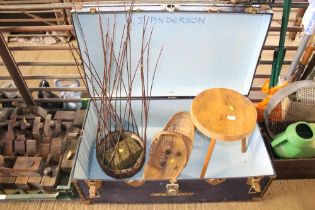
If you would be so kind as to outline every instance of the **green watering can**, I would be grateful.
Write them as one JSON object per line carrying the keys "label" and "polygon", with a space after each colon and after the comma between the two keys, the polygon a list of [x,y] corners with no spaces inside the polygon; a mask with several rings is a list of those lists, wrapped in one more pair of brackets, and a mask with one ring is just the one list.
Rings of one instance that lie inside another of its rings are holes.
{"label": "green watering can", "polygon": [[272,142],[271,145],[274,152],[279,158],[302,158],[315,157],[315,124],[312,124],[304,122],[298,122],[293,124],[289,125],[283,133],[277,135]]}

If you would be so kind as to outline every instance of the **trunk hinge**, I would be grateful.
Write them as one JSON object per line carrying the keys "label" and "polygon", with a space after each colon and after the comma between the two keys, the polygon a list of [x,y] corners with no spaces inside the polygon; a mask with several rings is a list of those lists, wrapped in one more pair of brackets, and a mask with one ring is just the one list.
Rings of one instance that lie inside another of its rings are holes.
{"label": "trunk hinge", "polygon": [[177,9],[176,6],[177,5],[172,4],[168,4],[166,5],[165,6],[165,10],[169,12],[173,12]]}
{"label": "trunk hinge", "polygon": [[256,14],[260,12],[260,9],[256,7],[248,7],[246,8],[245,9],[245,13]]}
{"label": "trunk hinge", "polygon": [[251,186],[250,187],[249,191],[247,192],[250,194],[252,194],[261,193],[261,189],[260,182],[262,179],[262,177],[249,177],[247,181],[247,185]]}
{"label": "trunk hinge", "polygon": [[97,12],[97,8],[95,7],[91,7],[90,9],[89,7],[89,12],[93,14]]}
{"label": "trunk hinge", "polygon": [[92,181],[87,181],[87,185],[89,186],[89,192],[90,198],[93,198],[100,197],[99,188],[100,188],[102,184],[101,185],[101,181],[94,180]]}
{"label": "trunk hinge", "polygon": [[209,13],[219,13],[220,11],[221,10],[217,7],[208,7],[207,10]]}
{"label": "trunk hinge", "polygon": [[262,5],[258,7],[254,6],[252,6],[245,8],[245,13],[255,14],[263,12],[267,12],[271,11],[271,8],[267,5]]}

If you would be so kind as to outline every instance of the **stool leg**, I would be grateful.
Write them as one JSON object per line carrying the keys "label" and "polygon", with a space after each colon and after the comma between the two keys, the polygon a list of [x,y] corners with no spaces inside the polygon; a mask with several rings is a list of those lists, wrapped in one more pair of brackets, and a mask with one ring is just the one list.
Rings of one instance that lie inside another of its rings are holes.
{"label": "stool leg", "polygon": [[245,153],[247,149],[246,140],[246,138],[242,139],[241,142],[242,148],[241,149],[242,153]]}
{"label": "stool leg", "polygon": [[214,148],[215,142],[216,144],[216,139],[211,139],[210,137],[210,144],[209,144],[207,153],[205,158],[204,163],[200,177],[200,178],[204,178],[205,174],[207,170],[208,164],[212,154]]}

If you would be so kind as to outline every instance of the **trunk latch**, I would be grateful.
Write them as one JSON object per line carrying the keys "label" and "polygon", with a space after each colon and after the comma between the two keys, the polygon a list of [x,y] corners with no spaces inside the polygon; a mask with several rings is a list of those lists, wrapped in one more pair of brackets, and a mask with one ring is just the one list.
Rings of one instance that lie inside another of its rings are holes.
{"label": "trunk latch", "polygon": [[248,193],[250,194],[261,193],[261,189],[260,182],[262,179],[261,177],[249,177],[247,181],[247,185],[251,186],[250,187],[249,191]]}
{"label": "trunk latch", "polygon": [[87,185],[89,186],[89,192],[90,198],[93,198],[100,197],[99,189],[101,186],[101,182],[99,181],[94,180],[96,181],[87,181]]}
{"label": "trunk latch", "polygon": [[177,180],[170,180],[170,183],[166,185],[166,194],[170,196],[176,196],[179,192],[179,183],[178,185]]}

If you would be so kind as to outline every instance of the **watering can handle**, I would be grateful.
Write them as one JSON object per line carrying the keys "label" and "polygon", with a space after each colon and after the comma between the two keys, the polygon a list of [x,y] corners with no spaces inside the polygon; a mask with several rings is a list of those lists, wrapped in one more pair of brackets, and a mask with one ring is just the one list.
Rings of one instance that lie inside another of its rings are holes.
{"label": "watering can handle", "polygon": [[303,89],[306,87],[311,88],[315,88],[315,82],[313,81],[308,80],[304,80],[302,81],[298,81],[290,84],[281,89],[274,94],[270,99],[264,111],[264,118],[267,129],[268,134],[272,137],[274,137],[274,136],[271,131],[270,133],[269,126],[269,115],[276,106],[280,103],[283,98],[293,93]]}
{"label": "watering can handle", "polygon": [[280,144],[285,142],[286,140],[287,142],[287,135],[284,134],[286,133],[283,134],[277,138],[276,138],[271,142],[271,146],[274,147],[278,146]]}

